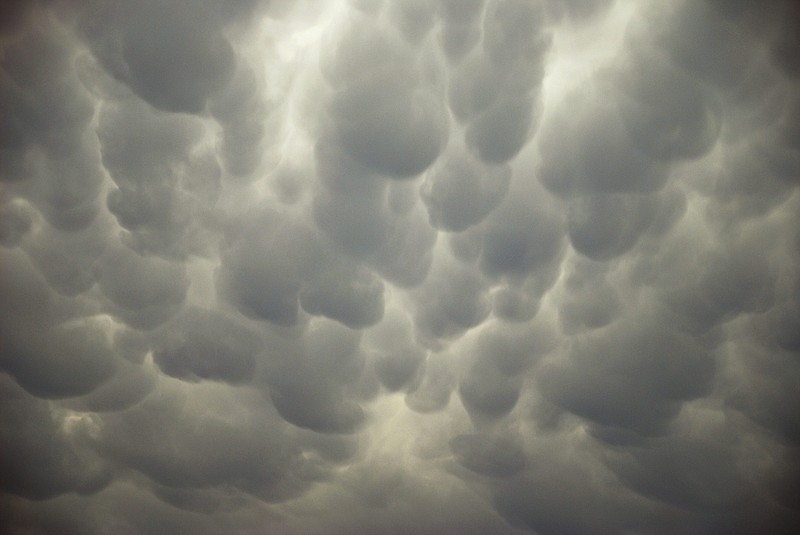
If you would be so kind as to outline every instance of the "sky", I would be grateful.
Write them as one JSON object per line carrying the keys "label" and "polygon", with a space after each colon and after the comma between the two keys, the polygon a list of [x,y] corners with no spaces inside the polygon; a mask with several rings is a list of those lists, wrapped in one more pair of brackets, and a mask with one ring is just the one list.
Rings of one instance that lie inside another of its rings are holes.
{"label": "sky", "polygon": [[800,523],[800,8],[793,0],[140,0],[19,0],[0,3],[0,529],[11,535],[289,534],[791,535]]}

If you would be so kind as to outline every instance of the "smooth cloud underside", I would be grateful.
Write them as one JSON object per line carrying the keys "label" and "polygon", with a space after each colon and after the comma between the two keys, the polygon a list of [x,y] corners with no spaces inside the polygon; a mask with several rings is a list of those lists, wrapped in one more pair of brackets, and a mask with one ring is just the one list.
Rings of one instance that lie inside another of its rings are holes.
{"label": "smooth cloud underside", "polygon": [[0,519],[7,533],[217,533],[792,534],[800,523],[800,69],[800,13],[793,1],[470,0],[89,2],[17,0],[0,6]]}

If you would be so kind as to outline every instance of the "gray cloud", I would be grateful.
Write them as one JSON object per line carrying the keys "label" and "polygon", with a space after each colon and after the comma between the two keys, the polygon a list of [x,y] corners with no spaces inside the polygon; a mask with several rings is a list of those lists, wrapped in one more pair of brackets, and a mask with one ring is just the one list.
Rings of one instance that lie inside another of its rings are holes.
{"label": "gray cloud", "polygon": [[66,492],[78,492],[84,494],[93,494],[108,484],[111,478],[107,463],[77,444],[62,427],[58,419],[53,416],[47,402],[27,394],[6,375],[3,379],[3,404],[2,413],[4,424],[16,431],[2,433],[3,456],[2,463],[4,476],[2,486],[4,492],[34,500],[44,500]]}
{"label": "gray cloud", "polygon": [[430,171],[421,189],[421,196],[428,208],[431,224],[437,228],[449,231],[462,231],[482,221],[502,200],[508,191],[511,175],[510,169],[506,166],[492,166],[484,164],[458,150],[454,150],[452,156],[446,154],[440,164]]}
{"label": "gray cloud", "polygon": [[200,2],[189,1],[166,6],[154,1],[137,9],[126,6],[109,3],[95,10],[86,7],[81,27],[93,52],[111,74],[127,85],[139,96],[154,107],[167,111],[195,113],[202,111],[209,96],[223,87],[232,75],[235,56],[233,48],[221,31],[224,24],[234,17],[241,16],[252,8],[253,2],[246,1],[210,7]]}
{"label": "gray cloud", "polygon": [[611,194],[630,193],[642,194],[654,192],[662,188],[668,178],[664,163],[651,159],[635,146],[614,106],[601,96],[611,89],[604,86],[602,77],[598,80],[589,82],[563,102],[552,121],[545,124],[540,139],[542,158],[541,178],[544,184],[558,196],[569,197],[599,193]]}
{"label": "gray cloud", "polygon": [[435,83],[425,83],[424,71],[435,71],[436,65],[431,63],[433,59],[419,54],[388,30],[382,31],[368,20],[357,20],[344,34],[329,65],[323,66],[332,90],[330,101],[327,106],[329,126],[335,138],[349,155],[372,170],[394,177],[413,176],[425,170],[438,155],[447,135],[447,124]]}
{"label": "gray cloud", "polygon": [[466,126],[465,139],[469,148],[483,160],[492,163],[502,163],[515,156],[528,140],[530,131],[538,114],[538,91],[543,73],[542,61],[549,41],[542,31],[544,16],[538,3],[511,1],[489,2],[484,13],[482,46],[456,68],[448,92],[451,108],[455,116]]}
{"label": "gray cloud", "polygon": [[145,329],[152,328],[162,323],[177,312],[185,300],[189,282],[185,276],[185,266],[155,257],[144,257],[123,246],[108,249],[97,262],[98,276],[97,286],[107,300],[107,309],[115,316],[131,326]]}
{"label": "gray cloud", "polygon": [[221,143],[221,157],[232,175],[245,176],[255,171],[262,159],[262,141],[266,128],[264,117],[270,110],[268,104],[259,92],[263,87],[253,69],[239,63],[229,85],[211,101],[210,110],[223,128]]}
{"label": "gray cloud", "polygon": [[458,2],[451,0],[444,0],[439,3],[439,14],[441,18],[441,24],[439,29],[438,40],[447,58],[452,62],[457,62],[475,46],[479,43],[481,37],[480,20],[485,4],[485,0],[470,0],[466,2]]}
{"label": "gray cloud", "polygon": [[451,440],[450,445],[457,461],[467,468],[477,473],[497,477],[510,477],[524,468],[525,458],[522,449],[511,440],[500,438],[486,437],[479,435],[459,435]]}
{"label": "gray cloud", "polygon": [[[4,110],[2,133],[2,181],[18,183],[24,197],[29,198],[53,226],[70,230],[79,229],[91,223],[98,211],[97,198],[100,192],[103,175],[96,153],[96,140],[89,126],[95,106],[81,85],[75,72],[69,68],[70,51],[76,44],[76,40],[45,19],[39,25],[25,24],[17,31],[13,40],[6,38],[4,45],[3,75],[0,81],[0,101]],[[35,8],[31,19],[43,18]]]}
{"label": "gray cloud", "polygon": [[270,397],[280,415],[290,422],[300,427],[324,433],[354,433],[364,421],[365,415],[358,396],[358,385],[364,362],[363,355],[358,351],[360,333],[326,320],[318,320],[311,325],[304,340],[290,343],[283,347],[268,344],[263,381]]}
{"label": "gray cloud", "polygon": [[[82,396],[74,397],[64,401],[64,406],[69,409],[81,412],[114,412],[126,409],[137,404],[150,394],[157,383],[157,373],[153,369],[143,367],[137,363],[133,363],[124,359],[119,359],[115,364],[113,374],[102,383],[89,393]],[[114,344],[114,349],[122,353],[122,349],[119,344]]]}
{"label": "gray cloud", "polygon": [[222,293],[230,298],[235,306],[247,316],[264,319],[279,325],[290,325],[297,322],[299,309],[298,293],[304,280],[313,276],[319,268],[322,256],[317,239],[311,228],[301,222],[281,221],[277,213],[269,212],[255,219],[224,253],[222,264],[218,277]]}
{"label": "gray cloud", "polygon": [[412,336],[412,326],[409,318],[401,311],[394,309],[390,309],[386,318],[379,324],[366,333],[365,346],[371,349],[376,376],[385,387],[391,390],[397,390],[414,382],[426,358],[426,351],[418,346]]}
{"label": "gray cloud", "polygon": [[797,8],[793,2],[577,0],[278,0],[274,1],[78,2],[5,2],[0,11],[0,466],[3,525],[9,533],[295,533],[706,534],[793,533],[800,522],[797,481],[800,477],[800,282]]}
{"label": "gray cloud", "polygon": [[462,266],[449,264],[444,260],[433,266],[433,271],[423,285],[415,292],[416,310],[415,319],[419,332],[434,339],[454,337],[483,322],[490,312],[490,303],[485,281],[474,271]]}
{"label": "gray cloud", "polygon": [[261,341],[256,333],[249,330],[223,314],[202,309],[190,308],[180,317],[166,326],[163,343],[153,351],[153,360],[166,375],[191,380],[211,379],[237,383],[251,378],[255,368],[255,356],[261,345]]}
{"label": "gray cloud", "polygon": [[[545,394],[571,411],[601,425],[628,428],[645,434],[656,432],[679,411],[681,401],[697,398],[707,392],[714,372],[714,359],[709,350],[690,337],[660,325],[653,318],[626,322],[621,320],[609,328],[587,336],[573,345],[565,367],[546,368],[540,377]],[[632,398],[638,399],[637,405],[627,402]]]}

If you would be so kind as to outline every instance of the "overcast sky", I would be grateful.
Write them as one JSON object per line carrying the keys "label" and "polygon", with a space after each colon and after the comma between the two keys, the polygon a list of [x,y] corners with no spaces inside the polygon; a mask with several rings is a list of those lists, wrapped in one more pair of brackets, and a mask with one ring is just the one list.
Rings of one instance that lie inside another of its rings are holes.
{"label": "overcast sky", "polygon": [[18,535],[286,534],[793,535],[800,522],[800,11],[795,0],[234,0],[20,1],[0,3],[0,532]]}

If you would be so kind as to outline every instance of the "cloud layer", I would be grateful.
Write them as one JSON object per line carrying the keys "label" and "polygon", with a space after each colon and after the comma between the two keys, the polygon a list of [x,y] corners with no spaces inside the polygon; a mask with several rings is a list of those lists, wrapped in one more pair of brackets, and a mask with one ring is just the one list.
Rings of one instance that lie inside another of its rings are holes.
{"label": "cloud layer", "polygon": [[792,534],[800,522],[800,129],[799,13],[793,2],[570,0],[466,0],[147,2],[13,1],[0,9],[0,486],[3,527],[13,534],[285,533]]}

